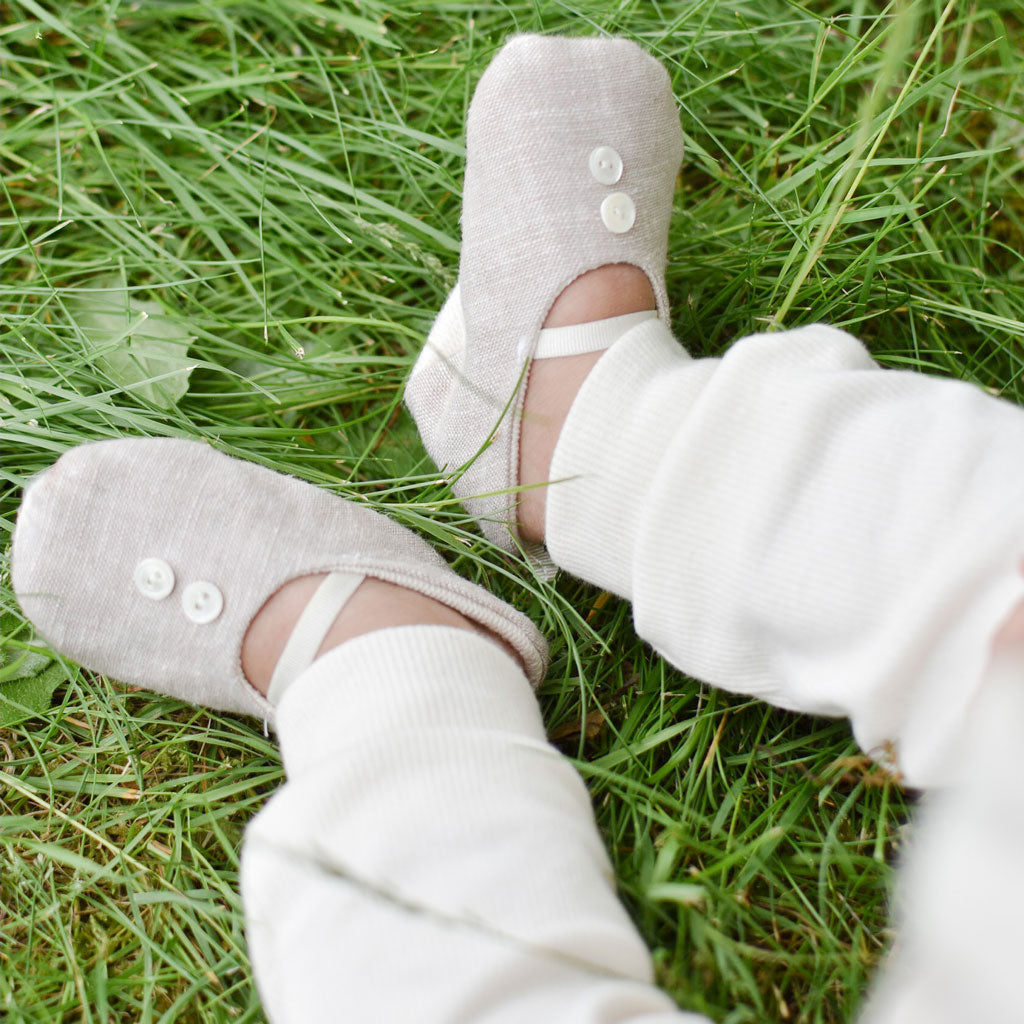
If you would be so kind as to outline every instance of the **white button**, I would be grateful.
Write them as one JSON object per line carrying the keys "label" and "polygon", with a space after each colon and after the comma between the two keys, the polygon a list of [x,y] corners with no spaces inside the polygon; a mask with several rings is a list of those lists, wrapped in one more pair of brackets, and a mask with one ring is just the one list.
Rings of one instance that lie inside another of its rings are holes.
{"label": "white button", "polygon": [[198,581],[188,584],[182,594],[182,605],[184,613],[189,620],[197,624],[206,624],[211,622],[219,616],[223,608],[224,601],[220,590],[212,583],[205,581]]}
{"label": "white button", "polygon": [[626,193],[612,193],[604,199],[600,209],[602,220],[606,228],[613,233],[623,233],[629,231],[635,222],[636,210],[633,200]]}
{"label": "white button", "polygon": [[174,587],[175,577],[172,569],[164,560],[157,558],[146,558],[139,562],[134,571],[134,579],[136,586],[141,593],[148,598],[157,601],[164,599],[170,594]]}
{"label": "white button", "polygon": [[621,157],[615,150],[607,146],[599,146],[592,151],[589,158],[589,168],[594,178],[602,184],[609,185],[618,182],[622,174],[623,166]]}

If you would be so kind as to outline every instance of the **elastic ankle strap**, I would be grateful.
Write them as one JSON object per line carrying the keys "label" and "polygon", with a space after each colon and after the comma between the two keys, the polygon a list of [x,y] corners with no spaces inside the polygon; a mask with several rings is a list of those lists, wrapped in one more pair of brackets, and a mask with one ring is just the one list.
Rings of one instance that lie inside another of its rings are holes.
{"label": "elastic ankle strap", "polygon": [[295,625],[276,664],[266,696],[270,703],[277,704],[286,689],[314,661],[327,633],[353,593],[365,577],[360,574],[335,571],[326,576],[310,599]]}
{"label": "elastic ankle strap", "polygon": [[539,359],[582,354],[604,350],[613,344],[629,330],[639,324],[658,316],[657,311],[652,309],[630,313],[589,322],[561,327],[545,328],[540,331],[534,358]]}

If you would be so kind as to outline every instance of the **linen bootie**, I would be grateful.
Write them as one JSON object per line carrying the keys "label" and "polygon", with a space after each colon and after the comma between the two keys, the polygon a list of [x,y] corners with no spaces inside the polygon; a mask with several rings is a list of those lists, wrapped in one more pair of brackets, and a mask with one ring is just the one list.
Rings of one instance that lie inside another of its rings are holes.
{"label": "linen bootie", "polygon": [[625,39],[516,36],[504,46],[480,79],[469,110],[459,280],[439,315],[407,385],[405,397],[427,449],[440,469],[461,472],[452,483],[490,539],[509,551],[515,548],[520,421],[527,374],[545,316],[557,296],[582,273],[610,263],[636,265],[650,279],[661,319],[669,319],[664,274],[673,188],[682,157],[682,132],[667,73],[658,61]]}
{"label": "linen bootie", "polygon": [[[22,608],[53,648],[91,670],[198,704],[273,719],[274,699],[312,660],[345,601],[365,576],[402,585],[439,600],[509,643],[535,685],[544,677],[547,647],[531,621],[484,590],[457,576],[423,540],[380,514],[298,480],[225,455],[200,442],[172,439],[127,439],[86,444],[71,450],[26,488],[14,534],[11,579]],[[278,663],[267,700],[248,682],[241,668],[241,648],[248,627],[267,599],[291,579],[322,573],[329,574],[302,614]]]}

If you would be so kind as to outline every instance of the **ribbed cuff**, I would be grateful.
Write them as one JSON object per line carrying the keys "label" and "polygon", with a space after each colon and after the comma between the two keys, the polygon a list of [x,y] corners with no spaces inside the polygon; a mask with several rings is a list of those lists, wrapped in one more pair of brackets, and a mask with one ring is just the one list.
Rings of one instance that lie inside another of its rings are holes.
{"label": "ribbed cuff", "polygon": [[630,330],[600,359],[584,383],[569,412],[552,459],[545,525],[547,550],[558,567],[625,598],[633,597],[633,549],[649,492],[667,445],[718,362],[713,360],[694,361],[672,336],[668,326],[660,320],[649,320]]}
{"label": "ribbed cuff", "polygon": [[518,663],[497,644],[469,630],[437,625],[395,627],[377,630],[348,641],[318,659],[290,687],[278,705],[276,727],[288,777],[294,780],[371,733],[434,732],[452,728],[508,731],[546,744],[545,732],[533,692]]}

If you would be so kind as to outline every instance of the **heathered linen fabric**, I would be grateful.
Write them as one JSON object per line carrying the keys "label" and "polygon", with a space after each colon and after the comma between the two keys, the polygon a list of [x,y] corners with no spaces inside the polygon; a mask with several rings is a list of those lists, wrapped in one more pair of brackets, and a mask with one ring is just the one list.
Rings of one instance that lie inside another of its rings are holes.
{"label": "heathered linen fabric", "polygon": [[[453,485],[493,542],[513,549],[520,418],[526,369],[548,310],[561,291],[583,272],[612,262],[636,265],[650,278],[661,317],[669,316],[664,280],[669,219],[675,180],[682,158],[682,132],[665,68],[631,41],[621,39],[518,36],[506,43],[479,80],[469,111],[458,294],[466,326],[466,343],[460,352],[433,334],[406,388],[406,400],[434,463],[452,473],[471,462]],[[601,202],[614,191],[628,194],[636,206],[636,221],[630,230],[616,235],[605,227],[600,214]],[[600,184],[589,171],[588,158],[597,146],[611,146],[623,159],[622,177],[613,185]]]}
{"label": "heathered linen fabric", "polygon": [[[163,438],[138,438],[90,443],[70,450],[26,489],[14,534],[11,578],[23,610],[54,649],[94,671],[196,703],[273,719],[273,707],[246,681],[241,668],[241,645],[248,626],[265,601],[291,578],[339,569],[384,579],[434,597],[503,637],[521,657],[533,682],[540,683],[546,667],[546,644],[529,620],[481,588],[458,577],[423,540],[382,515],[309,484],[227,456],[200,442]],[[198,625],[184,616],[180,598],[184,586],[197,580],[213,583],[224,595],[224,610],[213,622]],[[152,556],[166,561],[176,575],[175,591],[159,602],[140,595],[133,581],[137,563]]]}
{"label": "heathered linen fabric", "polygon": [[288,780],[248,827],[240,866],[248,945],[264,1005],[273,1024],[318,1024],[324,1022],[521,1024],[540,1021],[564,1024],[708,1024],[703,1018],[679,1012],[670,998],[653,986],[650,956],[617,897],[610,864],[596,829],[587,789],[567,760],[547,744],[535,698],[518,665],[496,646],[464,631],[431,625],[377,631],[349,642],[320,658],[285,694],[278,709],[278,730]]}
{"label": "heathered linen fabric", "polygon": [[720,359],[692,360],[657,320],[630,331],[603,356],[578,393],[553,456],[547,503],[546,542],[555,565],[632,600],[636,631],[674,665],[704,681],[797,711],[848,716],[862,748],[896,764],[911,785],[929,785],[945,779],[946,757],[982,678],[996,630],[1024,595],[1024,412],[968,384],[878,368],[860,342],[844,332],[821,325],[741,339]]}

